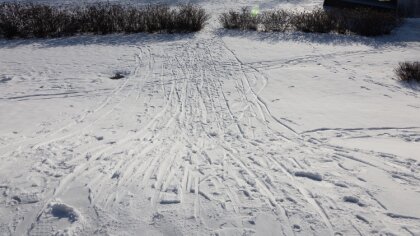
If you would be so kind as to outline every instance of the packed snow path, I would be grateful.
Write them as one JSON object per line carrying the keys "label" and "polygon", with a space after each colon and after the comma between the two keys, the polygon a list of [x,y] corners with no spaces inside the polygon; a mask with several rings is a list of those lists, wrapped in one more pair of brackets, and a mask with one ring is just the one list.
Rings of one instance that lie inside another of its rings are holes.
{"label": "packed snow path", "polygon": [[[116,81],[108,81],[112,86],[95,81],[71,80],[35,79],[18,83],[13,79],[1,79],[1,110],[22,114],[32,106],[51,106],[59,111],[39,122],[34,118],[33,124],[27,125],[34,132],[24,135],[3,135],[0,140],[0,229],[1,235],[47,235],[56,233],[80,235],[181,235],[246,235],[256,233],[263,235],[358,235],[383,234],[414,235],[420,232],[420,194],[419,157],[415,150],[406,155],[363,146],[364,142],[373,143],[384,138],[389,142],[420,145],[420,129],[409,120],[406,126],[377,126],[373,127],[297,129],[297,122],[286,118],[288,111],[272,110],[276,101],[261,95],[270,87],[271,71],[324,64],[323,73],[334,73],[341,68],[350,69],[349,75],[357,76],[364,73],[343,62],[379,53],[404,53],[406,49],[390,47],[388,52],[363,48],[303,56],[290,56],[286,59],[276,60],[261,58],[254,62],[244,62],[228,44],[229,40],[213,34],[203,34],[196,37],[165,42],[145,43],[128,49],[135,57],[128,64],[127,78]],[[419,104],[418,92],[365,78],[361,83],[403,97],[408,104]],[[34,88],[42,82],[51,87],[48,91],[34,93]],[[295,71],[286,78],[279,72],[280,78],[290,82],[299,72]],[[419,114],[418,108],[410,108],[406,114]],[[3,126],[4,131],[20,128]],[[74,105],[85,106],[84,109],[74,109]],[[4,115],[4,122],[14,115]],[[18,119],[30,119],[31,114]],[[34,71],[29,70],[29,74],[35,78]],[[288,100],[292,109],[295,102]],[[356,140],[350,145],[345,140]]]}

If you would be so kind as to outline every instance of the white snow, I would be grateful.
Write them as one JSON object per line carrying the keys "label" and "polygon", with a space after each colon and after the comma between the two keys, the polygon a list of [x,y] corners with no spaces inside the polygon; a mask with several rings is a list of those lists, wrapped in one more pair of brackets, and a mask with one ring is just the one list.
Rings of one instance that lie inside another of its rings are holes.
{"label": "white snow", "polygon": [[[80,36],[58,39],[0,41],[0,235],[328,235],[420,235],[420,86],[403,84],[396,80],[393,70],[400,61],[420,59],[420,21],[412,19],[390,35],[376,38],[295,33],[267,33],[228,31],[221,29],[216,16],[225,9],[259,5],[261,9],[278,8],[309,8],[320,6],[322,1],[213,1],[199,2],[214,16],[208,26],[201,32],[189,35],[130,35]],[[125,78],[118,80],[109,79],[117,72],[125,74]]]}

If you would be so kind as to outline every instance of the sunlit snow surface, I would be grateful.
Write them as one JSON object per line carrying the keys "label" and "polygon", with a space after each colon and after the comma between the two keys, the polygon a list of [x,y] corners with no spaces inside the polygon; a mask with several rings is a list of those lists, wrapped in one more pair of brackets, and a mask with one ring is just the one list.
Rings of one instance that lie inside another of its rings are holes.
{"label": "sunlit snow surface", "polygon": [[[420,235],[420,85],[399,83],[396,79],[393,70],[400,61],[420,59],[420,21],[411,19],[391,35],[377,38],[320,34],[224,31],[216,19],[221,12],[246,6],[262,10],[279,8],[308,9],[321,6],[321,1],[195,1],[212,13],[212,19],[203,31],[197,34],[77,36],[68,38],[0,41],[0,235],[284,235]],[[117,72],[127,75],[123,80],[109,80]],[[53,1],[62,4],[70,1]]]}

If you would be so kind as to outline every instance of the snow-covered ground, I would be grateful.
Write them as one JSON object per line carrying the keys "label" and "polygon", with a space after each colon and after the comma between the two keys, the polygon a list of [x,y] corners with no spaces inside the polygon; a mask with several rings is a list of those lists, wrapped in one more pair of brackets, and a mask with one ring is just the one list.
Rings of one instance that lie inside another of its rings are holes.
{"label": "snow-covered ground", "polygon": [[[400,61],[420,59],[420,20],[410,20],[391,35],[372,39],[354,36],[226,31],[221,29],[216,16],[227,9],[244,6],[309,8],[320,5],[322,1],[195,1],[211,11],[213,19],[201,33],[186,35],[132,35],[80,36],[60,39],[0,41],[0,235],[339,235],[420,235],[420,86],[402,84],[394,78],[393,70]],[[116,71],[126,75],[125,79],[109,80]]]}

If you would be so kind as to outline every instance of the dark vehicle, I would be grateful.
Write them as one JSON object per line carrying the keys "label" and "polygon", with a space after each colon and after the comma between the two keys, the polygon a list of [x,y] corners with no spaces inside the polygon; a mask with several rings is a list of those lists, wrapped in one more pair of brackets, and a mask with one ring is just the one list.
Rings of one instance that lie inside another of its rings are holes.
{"label": "dark vehicle", "polygon": [[324,6],[339,7],[353,7],[351,8],[358,7],[370,7],[374,8],[391,9],[396,9],[397,7],[397,0],[325,0],[324,2]]}
{"label": "dark vehicle", "polygon": [[365,7],[393,11],[397,12],[403,16],[408,17],[420,17],[420,0],[324,0],[324,7],[329,7],[352,8]]}

